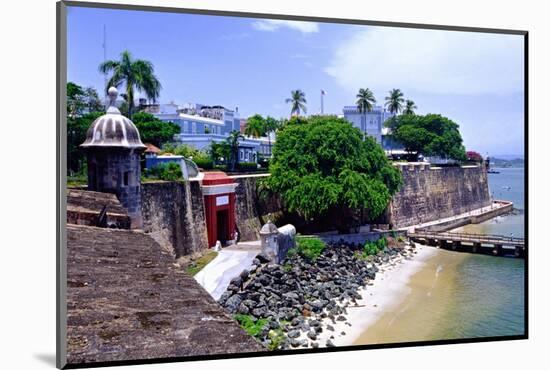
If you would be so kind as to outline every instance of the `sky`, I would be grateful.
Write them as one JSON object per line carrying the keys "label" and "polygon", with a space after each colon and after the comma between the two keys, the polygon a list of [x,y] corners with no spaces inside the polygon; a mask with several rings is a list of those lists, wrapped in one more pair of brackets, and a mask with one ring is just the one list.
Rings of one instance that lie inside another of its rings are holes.
{"label": "sky", "polygon": [[291,90],[300,89],[306,93],[308,114],[320,113],[320,91],[324,89],[324,113],[341,114],[344,105],[355,105],[358,88],[371,88],[380,106],[390,89],[398,88],[418,106],[417,114],[439,113],[459,124],[466,149],[477,151],[484,155],[522,155],[524,151],[524,51],[523,36],[466,32],[274,20],[219,16],[68,7],[67,79],[80,85],[94,87],[101,93],[104,88],[104,77],[97,69],[104,59],[103,38],[104,26],[107,31],[106,59],[118,59],[121,52],[128,49],[135,58],[151,61],[162,86],[159,102],[194,103],[225,106],[230,109],[238,108],[242,118],[257,113],[277,118],[289,116],[290,106],[284,102]]}

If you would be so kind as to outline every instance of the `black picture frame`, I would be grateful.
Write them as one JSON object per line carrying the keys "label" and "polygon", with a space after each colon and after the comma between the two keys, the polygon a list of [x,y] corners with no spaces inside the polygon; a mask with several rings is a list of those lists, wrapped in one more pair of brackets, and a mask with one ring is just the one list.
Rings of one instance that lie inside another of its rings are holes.
{"label": "black picture frame", "polygon": [[[431,346],[440,345],[520,340],[524,340],[529,338],[529,181],[529,54],[529,32],[525,30],[468,27],[432,24],[408,23],[295,15],[211,10],[126,4],[117,4],[71,1],[59,1],[56,8],[57,22],[57,58],[56,73],[57,89],[56,93],[57,131],[57,169],[56,173],[57,183],[56,191],[57,207],[56,219],[57,239],[56,260],[57,264],[56,281],[57,302],[56,313],[56,364],[58,368],[84,368],[196,361],[253,357],[280,356],[334,352],[358,351],[372,349]],[[66,160],[67,150],[66,93],[67,47],[66,43],[67,33],[67,7],[95,8],[206,15],[301,21],[312,21],[322,23],[335,23],[351,25],[362,25],[470,32],[515,35],[524,36],[524,146],[525,166],[524,189],[525,212],[524,216],[525,254],[524,285],[524,334],[520,335],[413,342],[344,346],[340,347],[303,349],[288,351],[227,354],[120,361],[116,361],[76,364],[66,364],[66,293],[67,289],[66,272],[66,249],[67,245],[66,234]]]}

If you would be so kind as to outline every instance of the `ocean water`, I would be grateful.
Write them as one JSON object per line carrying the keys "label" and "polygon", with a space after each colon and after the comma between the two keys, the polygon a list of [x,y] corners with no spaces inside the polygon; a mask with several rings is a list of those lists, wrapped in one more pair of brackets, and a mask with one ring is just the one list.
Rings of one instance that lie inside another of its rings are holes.
{"label": "ocean water", "polygon": [[[496,336],[524,334],[524,260],[520,259],[471,254],[460,263],[457,268],[457,274],[460,278],[455,285],[455,292],[457,304],[449,312],[449,319],[454,318],[440,334],[456,337],[473,337]],[[500,174],[488,174],[489,187],[494,199],[507,200],[514,202],[514,212],[477,225],[468,225],[456,231],[506,235],[512,235],[516,237],[524,237],[524,214],[525,210],[524,187],[524,168],[495,168]]]}
{"label": "ocean water", "polygon": [[[525,259],[456,252],[445,250],[439,250],[435,256],[426,261],[425,266],[412,277],[408,285],[410,292],[398,306],[390,310],[373,326],[367,329],[356,342],[356,344],[391,343],[436,340],[523,335],[525,318],[524,285]],[[515,209],[513,213],[476,225],[469,225],[453,231],[509,235],[520,237],[524,235],[524,211],[523,180],[524,168],[502,168],[499,174],[489,174],[489,185],[494,198],[513,201]]]}
{"label": "ocean water", "polygon": [[488,174],[488,179],[490,191],[494,199],[512,201],[514,204],[514,211],[512,214],[498,217],[480,224],[466,226],[455,230],[456,231],[490,234],[505,235],[509,236],[511,234],[516,237],[524,237],[524,210],[525,206],[524,191],[524,168],[494,168],[500,172],[499,174]]}

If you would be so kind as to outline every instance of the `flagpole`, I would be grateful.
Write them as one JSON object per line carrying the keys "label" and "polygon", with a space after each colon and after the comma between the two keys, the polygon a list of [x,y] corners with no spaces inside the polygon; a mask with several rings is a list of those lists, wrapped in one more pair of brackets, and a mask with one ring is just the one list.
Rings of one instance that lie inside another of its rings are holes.
{"label": "flagpole", "polygon": [[[103,31],[103,62],[105,63],[107,59],[107,43],[106,24],[104,24]],[[107,108],[109,100],[107,92],[108,88],[107,83],[108,85],[107,77],[107,73],[104,73],[104,83],[105,105]]]}
{"label": "flagpole", "polygon": [[321,115],[325,114],[324,113],[323,99],[324,93],[323,95],[323,91],[322,89],[320,93],[321,101]]}

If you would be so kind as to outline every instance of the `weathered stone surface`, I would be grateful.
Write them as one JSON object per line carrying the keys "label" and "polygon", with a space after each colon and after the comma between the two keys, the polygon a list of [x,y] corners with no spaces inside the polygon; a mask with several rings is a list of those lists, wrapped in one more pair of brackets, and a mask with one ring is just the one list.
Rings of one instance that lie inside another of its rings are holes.
{"label": "weathered stone surface", "polygon": [[204,200],[199,181],[186,181],[184,182],[162,182],[146,183],[142,185],[142,210],[144,231],[148,233],[165,248],[172,248],[177,257],[193,254],[208,247],[204,206]]}
{"label": "weathered stone surface", "polygon": [[236,196],[236,221],[242,241],[259,240],[259,232],[262,226],[267,220],[267,215],[271,213],[276,213],[281,211],[281,203],[279,198],[275,196],[265,197],[260,197],[258,193],[258,183],[262,181],[262,177],[234,177],[234,180],[238,185],[235,190]]}
{"label": "weathered stone surface", "polygon": [[67,189],[67,223],[71,224],[88,225],[95,226],[98,222],[98,217],[103,208],[106,207],[107,223],[107,227],[112,227],[130,229],[130,218],[126,209],[119,202],[115,194],[75,189]]}
{"label": "weathered stone surface", "polygon": [[491,201],[486,172],[483,167],[453,167],[431,168],[427,165],[401,166],[401,171],[403,178],[403,185],[398,193],[394,196],[386,214],[386,223],[393,224],[394,228],[407,226],[452,216],[490,205]]}
{"label": "weathered stone surface", "polygon": [[68,289],[67,294],[67,359],[70,364],[215,354],[263,351],[264,347],[249,336],[232,320],[197,282],[174,264],[173,256],[165,251],[148,235],[138,231],[118,230],[72,225],[67,226],[68,245],[67,268]]}

